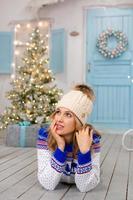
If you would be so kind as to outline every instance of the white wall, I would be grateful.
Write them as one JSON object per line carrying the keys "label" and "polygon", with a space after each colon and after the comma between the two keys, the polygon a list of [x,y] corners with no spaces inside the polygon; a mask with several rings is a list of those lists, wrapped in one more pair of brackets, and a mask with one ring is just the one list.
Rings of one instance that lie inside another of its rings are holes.
{"label": "white wall", "polygon": [[[27,7],[26,9],[29,0],[15,0],[11,1],[7,0],[0,0],[0,31],[12,31],[12,27],[8,25],[10,24],[9,23],[15,20],[20,20],[31,19],[33,18],[32,13],[28,12]],[[4,74],[0,74],[0,94],[1,92],[0,99],[0,113],[3,112],[4,109],[7,104],[8,106],[8,101],[6,97],[5,96],[5,92],[9,90],[11,86],[10,85],[10,74],[8,75]]]}
{"label": "white wall", "polygon": [[[86,9],[90,7],[97,6],[109,6],[126,5],[130,6],[133,4],[133,0],[76,0],[65,0],[64,2],[59,4],[51,5],[45,7],[40,10],[40,17],[43,18],[49,17],[53,19],[52,29],[65,28],[67,35],[67,53],[66,68],[65,73],[60,75],[56,76],[58,82],[58,86],[66,90],[75,83],[85,81],[85,72],[86,68],[85,63],[85,39],[84,35],[85,31],[85,25],[84,14]],[[0,31],[10,31],[12,27],[8,25],[11,21],[16,20],[29,20],[35,17],[35,13],[32,13],[26,8],[30,0],[15,0],[11,1],[7,0],[0,0]],[[7,104],[7,100],[5,96],[5,91],[9,90],[10,84],[9,85],[10,79],[10,75],[0,75],[0,90],[1,94],[0,103],[0,113],[3,112],[4,108]],[[79,32],[79,36],[75,37],[70,36],[70,32],[75,30]]]}
{"label": "white wall", "polygon": [[0,31],[3,31],[10,30],[10,27],[8,25],[11,21],[15,20],[19,20],[32,19],[32,13],[29,12],[26,7],[27,7],[28,4],[30,0],[15,0],[11,1],[7,0],[0,0]]}

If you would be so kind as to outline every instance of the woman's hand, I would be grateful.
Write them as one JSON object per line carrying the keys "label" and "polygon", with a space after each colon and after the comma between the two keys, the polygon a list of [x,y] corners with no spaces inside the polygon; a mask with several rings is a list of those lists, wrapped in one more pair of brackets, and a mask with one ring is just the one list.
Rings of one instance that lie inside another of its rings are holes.
{"label": "woman's hand", "polygon": [[51,133],[56,141],[57,143],[58,148],[63,151],[64,151],[65,145],[65,141],[63,137],[56,133],[56,122],[53,121],[50,127]]}
{"label": "woman's hand", "polygon": [[76,133],[76,137],[78,145],[80,152],[84,154],[87,153],[90,149],[92,143],[93,137],[93,130],[89,128],[91,127],[87,126],[84,126],[82,129],[77,132]]}

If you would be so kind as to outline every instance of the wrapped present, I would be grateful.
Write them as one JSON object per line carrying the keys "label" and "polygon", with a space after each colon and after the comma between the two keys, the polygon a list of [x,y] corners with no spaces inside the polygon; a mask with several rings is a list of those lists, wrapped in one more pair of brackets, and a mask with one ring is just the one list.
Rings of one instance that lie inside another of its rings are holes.
{"label": "wrapped present", "polygon": [[36,143],[38,131],[40,129],[40,125],[36,124],[29,124],[31,123],[24,121],[26,122],[21,122],[18,124],[13,125],[9,125],[7,128],[6,135],[6,141],[5,141],[7,146],[24,147],[35,147],[36,145]]}
{"label": "wrapped present", "polygon": [[32,124],[28,121],[21,121],[23,122],[19,122],[20,129],[19,136],[19,142],[21,147],[25,147],[26,145],[27,136],[26,133],[27,135],[26,131],[26,127],[31,125]]}
{"label": "wrapped present", "polygon": [[6,133],[5,142],[7,146],[11,146],[18,147],[20,146],[19,141],[19,127],[16,123],[16,125],[8,125],[8,127],[6,129]]}

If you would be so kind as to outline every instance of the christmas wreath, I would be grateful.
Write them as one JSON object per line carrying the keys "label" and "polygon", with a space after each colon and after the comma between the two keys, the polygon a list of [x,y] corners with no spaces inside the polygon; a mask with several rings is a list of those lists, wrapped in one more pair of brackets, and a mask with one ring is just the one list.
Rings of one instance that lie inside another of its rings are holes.
{"label": "christmas wreath", "polygon": [[[128,40],[126,36],[123,32],[119,31],[120,30],[106,29],[108,30],[104,31],[101,33],[100,34],[97,40],[96,47],[97,47],[99,52],[105,57],[108,58],[112,58],[110,59],[115,58],[121,56],[121,54],[125,52],[127,50],[128,44]],[[117,42],[116,48],[115,46],[113,49],[108,47],[108,39],[111,37],[115,37]]]}

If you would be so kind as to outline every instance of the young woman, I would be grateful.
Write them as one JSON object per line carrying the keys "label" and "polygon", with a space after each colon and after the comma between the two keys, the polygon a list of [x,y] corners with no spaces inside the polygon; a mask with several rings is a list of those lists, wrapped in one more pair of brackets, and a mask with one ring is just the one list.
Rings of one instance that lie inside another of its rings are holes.
{"label": "young woman", "polygon": [[50,190],[54,190],[60,181],[68,183],[75,183],[78,189],[82,192],[86,192],[96,187],[96,186],[100,181],[100,139],[101,137],[99,133],[90,125],[85,124],[87,119],[88,115],[90,115],[92,110],[94,98],[94,94],[92,89],[86,85],[76,85],[74,89],[64,95],[58,103],[54,112],[51,117],[52,120],[49,128],[42,128],[39,130],[37,146],[38,158],[38,179],[41,185],[46,189]]}

